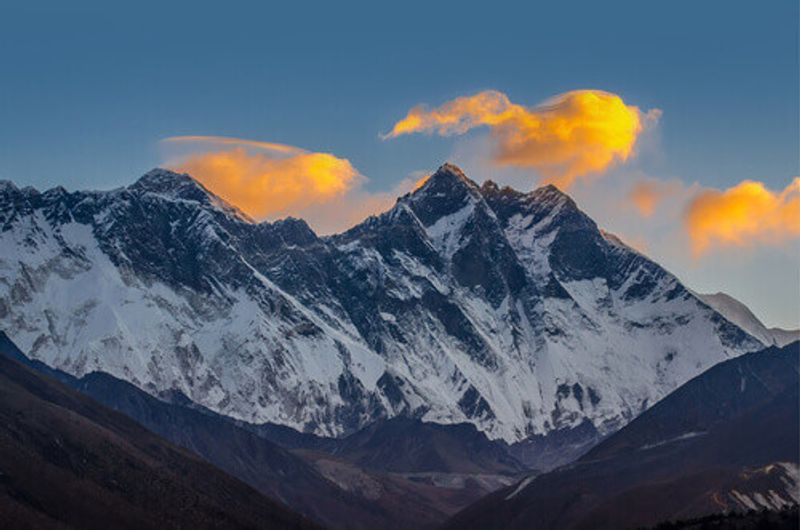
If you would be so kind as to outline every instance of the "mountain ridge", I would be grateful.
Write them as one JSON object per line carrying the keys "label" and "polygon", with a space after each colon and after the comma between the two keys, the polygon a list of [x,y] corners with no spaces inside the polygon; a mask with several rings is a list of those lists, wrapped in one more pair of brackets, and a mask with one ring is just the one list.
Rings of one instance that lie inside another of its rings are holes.
{"label": "mountain ridge", "polygon": [[[417,190],[400,198],[393,208],[340,234],[320,238],[301,220],[252,223],[189,177],[155,169],[134,185],[109,192],[24,192],[7,187],[0,191],[0,245],[10,251],[0,260],[0,323],[31,356],[78,376],[93,370],[107,371],[155,394],[175,389],[209,409],[254,423],[273,422],[328,436],[347,435],[382,417],[407,416],[442,423],[470,422],[491,437],[513,442],[590,422],[602,435],[616,429],[702,368],[761,346],[757,340],[701,302],[670,273],[603,232],[568,196],[551,186],[525,193],[486,184],[481,188],[453,166],[445,165]],[[631,366],[631,373],[618,373],[618,366]]]}
{"label": "mountain ridge", "polygon": [[573,463],[494,492],[453,517],[442,528],[518,529],[534,527],[544,529],[608,529],[650,527],[664,521],[754,510],[779,510],[796,507],[800,497],[798,446],[800,435],[798,404],[800,341],[780,348],[774,346],[719,363],[686,383]]}
{"label": "mountain ridge", "polygon": [[766,345],[775,345],[781,347],[800,339],[800,329],[789,330],[777,327],[769,328],[758,319],[746,305],[724,292],[718,292],[711,294],[698,294],[699,298],[734,323],[758,339]]}

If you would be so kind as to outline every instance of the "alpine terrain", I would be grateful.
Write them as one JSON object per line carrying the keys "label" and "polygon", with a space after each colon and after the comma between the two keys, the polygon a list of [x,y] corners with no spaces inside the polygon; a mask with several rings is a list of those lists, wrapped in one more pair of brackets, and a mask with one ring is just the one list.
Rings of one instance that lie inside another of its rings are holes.
{"label": "alpine terrain", "polygon": [[100,370],[161,397],[178,393],[209,410],[252,423],[274,423],[322,436],[344,437],[379,420],[399,416],[443,424],[470,423],[490,438],[512,443],[577,429],[592,438],[615,431],[689,379],[717,363],[764,347],[763,337],[753,336],[653,261],[599,228],[569,197],[551,185],[525,193],[487,182],[480,187],[453,165],[444,164],[416,191],[399,198],[393,208],[340,234],[320,238],[300,219],[256,223],[188,176],[156,168],[128,187],[107,191],[69,192],[59,187],[42,192],[3,181],[0,190],[0,327],[29,356],[78,377]]}
{"label": "alpine terrain", "polygon": [[796,528],[800,486],[798,443],[800,439],[800,365],[800,341],[781,348],[773,347],[721,363],[686,383],[574,463],[495,492],[455,516],[445,527],[455,529],[610,529],[650,527],[660,522],[692,519],[713,514],[768,510],[795,510],[786,525],[735,522],[705,525],[701,528]]}

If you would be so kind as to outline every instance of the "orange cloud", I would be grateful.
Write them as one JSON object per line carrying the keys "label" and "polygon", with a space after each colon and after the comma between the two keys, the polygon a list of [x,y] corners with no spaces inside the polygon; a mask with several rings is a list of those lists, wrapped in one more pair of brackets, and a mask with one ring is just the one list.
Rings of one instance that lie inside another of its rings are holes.
{"label": "orange cloud", "polygon": [[170,169],[190,174],[210,190],[254,218],[261,219],[290,215],[310,206],[331,202],[342,197],[363,179],[349,161],[327,153],[310,152],[293,146],[233,138],[206,136],[169,137],[165,143],[190,145],[196,150],[167,164]]}
{"label": "orange cloud", "polygon": [[685,213],[685,222],[692,244],[693,253],[697,257],[708,251],[713,245],[743,247],[758,244],[778,244],[788,239],[800,236],[800,177],[796,177],[782,192],[774,192],[766,188],[763,183],[749,180],[723,191],[717,190],[706,190],[698,194],[690,203]]}
{"label": "orange cloud", "polygon": [[172,157],[165,165],[173,170],[188,173],[213,192],[255,219],[274,219],[291,215],[306,220],[318,234],[338,233],[355,225],[371,215],[378,214],[391,208],[398,197],[416,188],[428,177],[421,172],[417,172],[400,181],[390,191],[367,191],[363,186],[367,180],[348,161],[326,153],[316,153],[288,145],[235,138],[211,136],[181,136],[164,139],[162,143],[173,148],[188,148],[188,153]]}
{"label": "orange cloud", "polygon": [[432,174],[426,174],[419,178],[415,181],[413,187],[413,191],[415,191],[420,188],[427,182],[431,175]]}
{"label": "orange cloud", "polygon": [[462,134],[476,127],[488,126],[495,144],[494,160],[498,165],[532,168],[539,172],[546,182],[554,183],[565,189],[571,186],[577,178],[602,172],[615,162],[624,162],[633,154],[636,141],[646,124],[658,119],[660,111],[654,109],[644,114],[638,107],[627,105],[618,95],[596,90],[582,90],[564,93],[536,107],[527,107],[512,103],[505,94],[497,91],[485,91],[471,96],[459,97],[431,110],[423,106],[416,106],[382,138],[387,139],[413,133],[436,133],[444,136]]}

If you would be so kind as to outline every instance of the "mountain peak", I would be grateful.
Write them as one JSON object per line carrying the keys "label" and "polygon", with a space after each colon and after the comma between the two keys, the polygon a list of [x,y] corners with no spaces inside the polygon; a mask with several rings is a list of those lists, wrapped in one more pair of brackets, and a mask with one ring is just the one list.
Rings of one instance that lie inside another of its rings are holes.
{"label": "mountain peak", "polygon": [[10,180],[0,179],[0,196],[15,196],[19,195],[28,196],[34,196],[40,193],[37,189],[31,186],[26,186],[20,187]]}
{"label": "mountain peak", "polygon": [[130,188],[139,191],[166,194],[172,194],[186,189],[192,187],[198,188],[199,184],[187,174],[176,173],[170,170],[162,168],[154,168],[138,179]]}
{"label": "mountain peak", "polygon": [[450,215],[470,204],[482,202],[480,191],[476,183],[468,178],[461,169],[451,163],[445,163],[437,169],[424,184],[412,194],[409,200],[409,205],[423,224],[427,227],[444,216]]}
{"label": "mountain peak", "polygon": [[549,193],[555,193],[565,195],[567,195],[559,189],[555,184],[549,183],[544,185],[537,188],[545,191]]}
{"label": "mountain peak", "polygon": [[447,173],[455,175],[464,180],[469,180],[461,168],[454,164],[448,162],[444,162],[437,170],[435,174],[442,173]]}
{"label": "mountain peak", "polygon": [[532,191],[529,195],[536,197],[539,201],[555,203],[565,201],[563,200],[574,202],[570,196],[551,183],[540,187]]}
{"label": "mountain peak", "polygon": [[5,190],[15,191],[19,188],[15,185],[13,181],[4,179],[0,179],[0,191],[7,191]]}
{"label": "mountain peak", "polygon": [[268,226],[279,233],[286,243],[289,244],[304,246],[312,244],[319,241],[318,237],[305,220],[292,217],[288,217],[271,223],[261,223],[262,226]]}
{"label": "mountain peak", "polygon": [[178,199],[191,201],[212,206],[238,218],[243,221],[254,223],[253,219],[209,190],[201,183],[188,174],[175,172],[164,168],[154,168],[138,179],[134,184],[130,185],[127,189],[139,193],[148,193],[162,196],[171,199]]}
{"label": "mountain peak", "polygon": [[463,171],[456,165],[449,163],[445,163],[438,168],[437,171],[432,174],[423,187],[430,185],[437,187],[444,185],[452,186],[453,184],[466,185],[471,188],[477,188],[476,183],[467,177]]}
{"label": "mountain peak", "polygon": [[702,301],[727,319],[759,340],[766,346],[774,345],[782,347],[800,338],[800,330],[784,330],[777,328],[767,328],[761,321],[745,304],[726,293],[719,292],[711,294],[695,293]]}
{"label": "mountain peak", "polygon": [[527,192],[520,191],[510,186],[506,185],[502,186],[491,180],[487,180],[480,186],[480,193],[486,198],[490,200],[499,200],[540,204],[554,206],[563,203],[575,205],[571,197],[552,184],[548,184]]}
{"label": "mountain peak", "polygon": [[[571,197],[551,184],[540,187],[532,191],[523,192],[506,185],[501,186],[488,179],[480,188],[480,193],[500,219],[505,221],[517,214],[526,215],[533,215],[534,222],[538,222],[552,213],[559,212],[559,218],[563,219],[565,215],[571,218],[578,218],[588,221],[587,217],[581,212]],[[589,221],[588,225],[594,225]]]}

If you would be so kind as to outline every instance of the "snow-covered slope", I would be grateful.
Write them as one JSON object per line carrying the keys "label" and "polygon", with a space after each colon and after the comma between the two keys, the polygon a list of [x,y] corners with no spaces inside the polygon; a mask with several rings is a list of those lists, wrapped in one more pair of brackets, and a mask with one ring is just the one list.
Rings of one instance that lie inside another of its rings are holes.
{"label": "snow-covered slope", "polygon": [[699,298],[730,321],[738,326],[759,340],[766,345],[775,345],[780,347],[800,339],[800,329],[790,330],[779,328],[768,328],[740,301],[725,293],[720,292],[712,294],[696,294]]}
{"label": "snow-covered slope", "polygon": [[[798,484],[798,446],[800,439],[800,371],[797,342],[782,348],[772,347],[720,363],[683,385],[572,464],[524,480],[486,496],[451,519],[442,528],[463,530],[478,529],[536,530],[658,528],[658,523],[721,513],[761,509],[778,510],[797,504],[800,499]],[[764,525],[710,525],[714,528],[760,528]]]}
{"label": "snow-covered slope", "polygon": [[338,235],[319,239],[301,219],[256,224],[187,176],[156,169],[129,187],[107,192],[67,192],[59,187],[43,193],[0,182],[0,328],[33,357],[77,375],[101,369],[154,393],[178,389],[203,406],[247,421],[280,423],[324,435],[344,435],[380,417],[406,415],[443,423],[469,421],[492,437],[513,441],[590,421],[601,433],[614,430],[685,381],[717,362],[762,347],[760,342],[698,299],[667,271],[601,230],[565,195],[550,185],[526,194],[488,182],[480,188],[453,165],[444,165],[417,191],[400,198],[393,209]]}

